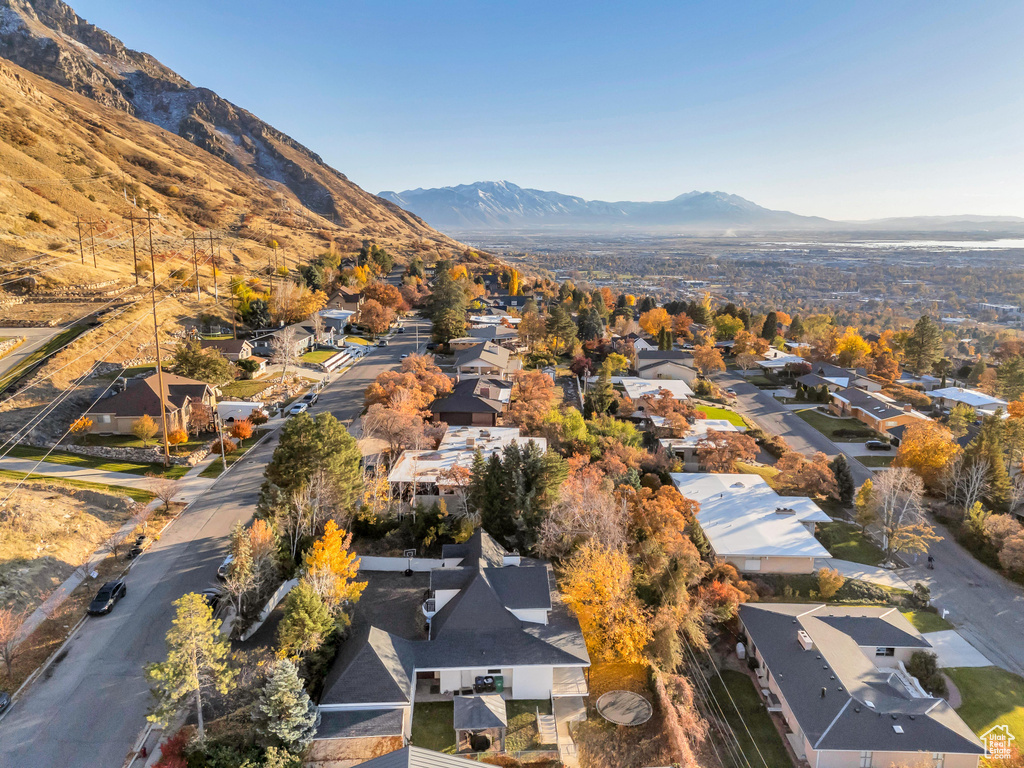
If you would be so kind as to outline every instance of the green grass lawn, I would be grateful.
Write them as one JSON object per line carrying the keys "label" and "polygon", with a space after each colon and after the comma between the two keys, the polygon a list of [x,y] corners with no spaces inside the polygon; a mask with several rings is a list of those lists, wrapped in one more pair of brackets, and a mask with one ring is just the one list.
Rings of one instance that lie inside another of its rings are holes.
{"label": "green grass lawn", "polygon": [[764,704],[749,677],[741,672],[724,669],[721,673],[725,688],[716,675],[710,681],[714,695],[721,705],[726,719],[735,733],[742,752],[749,765],[766,765],[770,768],[792,768],[793,764]]}
{"label": "green grass lawn", "polygon": [[979,735],[996,725],[1006,724],[1018,743],[1024,742],[1024,679],[995,666],[975,668],[957,668],[944,670],[950,677],[962,695],[963,702],[957,711],[967,724]]}
{"label": "green grass lawn", "polygon": [[873,456],[858,457],[858,459],[864,466],[871,467],[889,467],[896,456],[894,451],[892,454],[888,454]]}
{"label": "green grass lawn", "polygon": [[274,384],[274,381],[267,379],[253,379],[251,380],[237,380],[221,386],[219,388],[223,396],[227,397],[250,398],[255,397]]}
{"label": "green grass lawn", "polygon": [[139,475],[153,474],[176,479],[187,473],[189,467],[179,466],[164,467],[159,463],[139,463],[99,458],[54,450],[47,455],[45,450],[35,447],[18,445],[13,447],[6,455],[36,461],[43,460],[49,463],[114,472],[120,472]]}
{"label": "green grass lawn", "polygon": [[505,703],[508,722],[506,737],[506,750],[512,752],[525,751],[539,749],[541,744],[536,722],[537,709],[542,714],[551,714],[551,700],[510,700]]}
{"label": "green grass lawn", "polygon": [[[228,468],[247,454],[257,442],[268,430],[262,429],[257,429],[250,438],[247,439],[241,449],[229,454],[224,457]],[[224,464],[221,460],[219,454],[217,454],[215,460],[208,466],[200,472],[200,477],[209,478],[217,478],[225,471]]]}
{"label": "green grass lawn", "polygon": [[[865,442],[869,439],[880,437],[863,423],[855,419],[845,418],[835,418],[824,414],[812,408],[796,411],[795,412],[799,417],[835,442]],[[841,429],[854,430],[863,430],[871,432],[871,436],[855,438],[843,437],[836,437],[834,432]]]}
{"label": "green grass lawn", "polygon": [[747,425],[743,418],[737,412],[723,408],[704,405],[698,405],[695,409],[705,414],[708,419],[726,420],[731,424],[742,427],[746,427]]}
{"label": "green grass lawn", "polygon": [[[148,503],[155,498],[153,494],[145,490],[119,486],[115,486],[71,479],[57,478],[45,476],[45,481],[49,483],[119,495],[126,496],[140,503]],[[27,473],[8,470],[0,470],[0,478],[19,480],[29,477],[29,479],[44,479],[44,476],[32,475],[28,477]]]}
{"label": "green grass lawn", "polygon": [[770,485],[779,471],[772,467],[761,465],[755,465],[742,462],[736,462],[736,468],[739,473],[756,474],[764,478]]}
{"label": "green grass lawn", "polygon": [[63,331],[51,339],[41,347],[30,354],[14,367],[0,381],[0,393],[10,386],[20,380],[29,373],[46,358],[88,330],[88,325],[84,323],[79,323]]}
{"label": "green grass lawn", "polygon": [[954,625],[942,618],[939,614],[929,611],[919,610],[902,612],[903,614],[918,631],[922,633],[934,632],[954,629]]}
{"label": "green grass lawn", "polygon": [[308,363],[316,364],[324,362],[339,353],[335,350],[316,350],[305,353],[301,356],[301,360]]}
{"label": "green grass lawn", "polygon": [[449,754],[454,754],[456,750],[454,723],[454,706],[452,702],[423,702],[415,704],[413,712],[411,742],[415,746]]}
{"label": "green grass lawn", "polygon": [[[122,435],[114,434],[110,435],[86,434],[81,439],[82,445],[93,446],[122,447],[131,448],[149,448],[162,445],[160,435],[156,436],[145,444],[138,438],[133,435]],[[172,454],[179,455],[186,455],[202,446],[216,436],[211,434],[203,434],[198,436],[190,435],[187,441],[171,447]]]}
{"label": "green grass lawn", "polygon": [[884,559],[884,552],[868,539],[858,527],[848,523],[834,522],[817,524],[817,537],[835,558],[873,566],[879,565]]}

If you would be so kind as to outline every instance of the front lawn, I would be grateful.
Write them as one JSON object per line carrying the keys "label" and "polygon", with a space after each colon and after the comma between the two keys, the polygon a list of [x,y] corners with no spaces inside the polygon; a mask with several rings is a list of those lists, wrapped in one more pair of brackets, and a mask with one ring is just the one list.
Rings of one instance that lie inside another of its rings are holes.
{"label": "front lawn", "polygon": [[[224,458],[228,467],[242,458],[253,448],[261,437],[269,430],[265,429],[257,429],[250,438],[248,438],[242,448],[226,455]],[[224,465],[218,452],[214,452],[215,460],[200,472],[199,476],[206,478],[218,478],[225,470]]]}
{"label": "front lawn", "polygon": [[[882,437],[857,419],[845,418],[838,418],[827,415],[812,408],[803,410],[795,411],[798,416],[827,437],[835,442],[865,442],[870,439],[876,439]],[[855,437],[835,435],[838,430],[851,430],[861,435]]]}
{"label": "front lawn", "polygon": [[726,420],[731,424],[740,427],[746,427],[747,425],[743,418],[737,413],[731,410],[723,408],[705,405],[696,405],[696,410],[705,414],[708,419],[722,420]]}
{"label": "front lawn", "polygon": [[454,706],[452,702],[421,702],[414,705],[412,724],[411,743],[415,746],[449,754],[456,754],[456,736],[454,728]]}
{"label": "front lawn", "polygon": [[268,379],[254,379],[250,380],[237,380],[219,387],[223,397],[234,397],[245,399],[256,397],[266,389],[272,386],[275,382]]}
{"label": "front lawn", "polygon": [[871,541],[857,526],[842,522],[817,524],[816,536],[835,558],[877,567],[885,558],[884,552]]}
{"label": "front lawn", "polygon": [[717,675],[711,677],[710,682],[714,697],[721,705],[725,716],[739,743],[746,765],[765,765],[769,768],[792,768],[793,764],[784,743],[751,679],[744,673],[733,670],[722,670],[720,681]]}
{"label": "front lawn", "polygon": [[[103,435],[92,433],[81,436],[81,444],[88,446],[98,446],[132,448],[151,448],[162,445],[162,438],[158,435],[149,440],[147,444],[133,435],[121,435],[117,434]],[[216,436],[212,434],[190,435],[187,441],[171,447],[171,453],[177,455],[186,455],[203,446],[207,442]]]}
{"label": "front lawn", "polygon": [[962,705],[956,710],[977,735],[981,735],[994,726],[1006,724],[1018,743],[1024,742],[1024,679],[995,666],[975,668],[953,668],[944,670],[954,682],[962,697]]}
{"label": "front lawn", "polygon": [[919,632],[924,633],[934,632],[955,629],[954,625],[944,619],[938,614],[930,611],[920,610],[902,612],[903,616],[907,618],[910,622]]}
{"label": "front lawn", "polygon": [[165,468],[161,463],[141,463],[99,458],[54,450],[47,455],[45,449],[18,445],[11,448],[7,455],[30,460],[93,469],[110,472],[120,472],[138,475],[153,474],[176,479],[185,475],[190,468],[186,466],[173,465]]}
{"label": "front lawn", "polygon": [[888,455],[867,456],[857,457],[860,462],[865,466],[870,467],[889,467],[892,463],[895,457],[895,453]]}
{"label": "front lawn", "polygon": [[771,485],[774,479],[780,472],[773,467],[762,465],[756,465],[743,462],[736,462],[736,469],[737,473],[755,474],[760,476]]}
{"label": "front lawn", "polygon": [[301,360],[306,363],[317,364],[323,363],[338,354],[338,350],[315,350],[306,353],[301,356]]}
{"label": "front lawn", "polygon": [[506,736],[506,750],[510,752],[519,752],[539,749],[542,744],[539,740],[536,717],[538,708],[541,714],[551,714],[551,700],[507,700],[506,705],[506,710],[508,725]]}

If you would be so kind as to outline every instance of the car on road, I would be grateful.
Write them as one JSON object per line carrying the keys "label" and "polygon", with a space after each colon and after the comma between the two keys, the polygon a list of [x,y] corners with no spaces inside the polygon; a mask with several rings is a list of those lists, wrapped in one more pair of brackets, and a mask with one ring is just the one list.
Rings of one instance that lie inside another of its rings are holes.
{"label": "car on road", "polygon": [[733,388],[728,388],[725,390],[727,394],[734,396],[737,394]]}
{"label": "car on road", "polygon": [[217,569],[217,577],[223,580],[227,578],[229,570],[234,558],[233,555],[228,555]]}
{"label": "car on road", "polygon": [[87,612],[91,615],[100,615],[109,613],[120,599],[126,595],[126,586],[122,580],[118,580],[105,583],[100,589],[96,596],[88,607]]}
{"label": "car on road", "polygon": [[404,359],[403,360],[409,357],[409,354],[405,353],[407,354],[402,354],[400,357],[400,359]]}
{"label": "car on road", "polygon": [[404,327],[400,327],[397,329],[397,333],[401,334],[405,332],[405,331]]}
{"label": "car on road", "polygon": [[0,692],[0,713],[2,713],[10,706],[11,702],[11,695],[6,692]]}
{"label": "car on road", "polygon": [[309,406],[315,404],[318,400],[319,396],[317,392],[313,391],[306,393],[301,401]]}
{"label": "car on road", "polygon": [[381,339],[383,340],[378,341],[378,346],[382,346],[383,347],[389,346],[389,341],[385,339]]}
{"label": "car on road", "polygon": [[289,415],[294,416],[302,413],[308,410],[309,404],[305,402],[299,402],[294,404],[289,408],[288,413]]}
{"label": "car on road", "polygon": [[891,451],[891,444],[887,442],[879,440],[869,440],[865,442],[865,446],[868,450],[877,451]]}

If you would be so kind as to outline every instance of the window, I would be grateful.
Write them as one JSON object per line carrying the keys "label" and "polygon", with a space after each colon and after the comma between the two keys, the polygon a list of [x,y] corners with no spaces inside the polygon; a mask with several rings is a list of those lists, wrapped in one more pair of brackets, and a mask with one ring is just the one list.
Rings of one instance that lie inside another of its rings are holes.
{"label": "window", "polygon": [[895,649],[891,647],[876,647],[876,651],[875,653],[876,657],[891,657],[895,655]]}
{"label": "window", "polygon": [[944,764],[944,753],[932,753],[932,762],[934,768],[943,768]]}
{"label": "window", "polygon": [[745,559],[744,568],[744,572],[753,572],[761,570],[761,562],[760,557],[756,559]]}
{"label": "window", "polygon": [[860,768],[871,768],[872,756],[872,751],[862,751],[860,754]]}
{"label": "window", "polygon": [[97,423],[102,424],[110,424],[112,420],[111,415],[107,414],[102,414],[97,416]]}

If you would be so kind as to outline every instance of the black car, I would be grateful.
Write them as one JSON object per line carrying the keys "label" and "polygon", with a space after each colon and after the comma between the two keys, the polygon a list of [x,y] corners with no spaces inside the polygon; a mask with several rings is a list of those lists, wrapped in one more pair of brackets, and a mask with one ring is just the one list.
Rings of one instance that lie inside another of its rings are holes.
{"label": "black car", "polygon": [[2,713],[10,706],[11,700],[11,695],[6,692],[0,692],[0,713]]}
{"label": "black car", "polygon": [[405,331],[404,327],[400,327],[397,329],[397,333],[401,334],[405,332]]}
{"label": "black car", "polygon": [[878,451],[891,451],[891,443],[878,440],[870,440],[865,443],[865,447],[869,450]]}
{"label": "black car", "polygon": [[213,588],[208,588],[201,591],[200,593],[210,607],[211,607],[215,612],[222,598],[222,593],[220,590]]}
{"label": "black car", "polygon": [[119,580],[106,583],[102,586],[94,599],[88,607],[87,612],[91,615],[99,615],[109,613],[117,602],[126,595],[126,587],[123,581]]}

